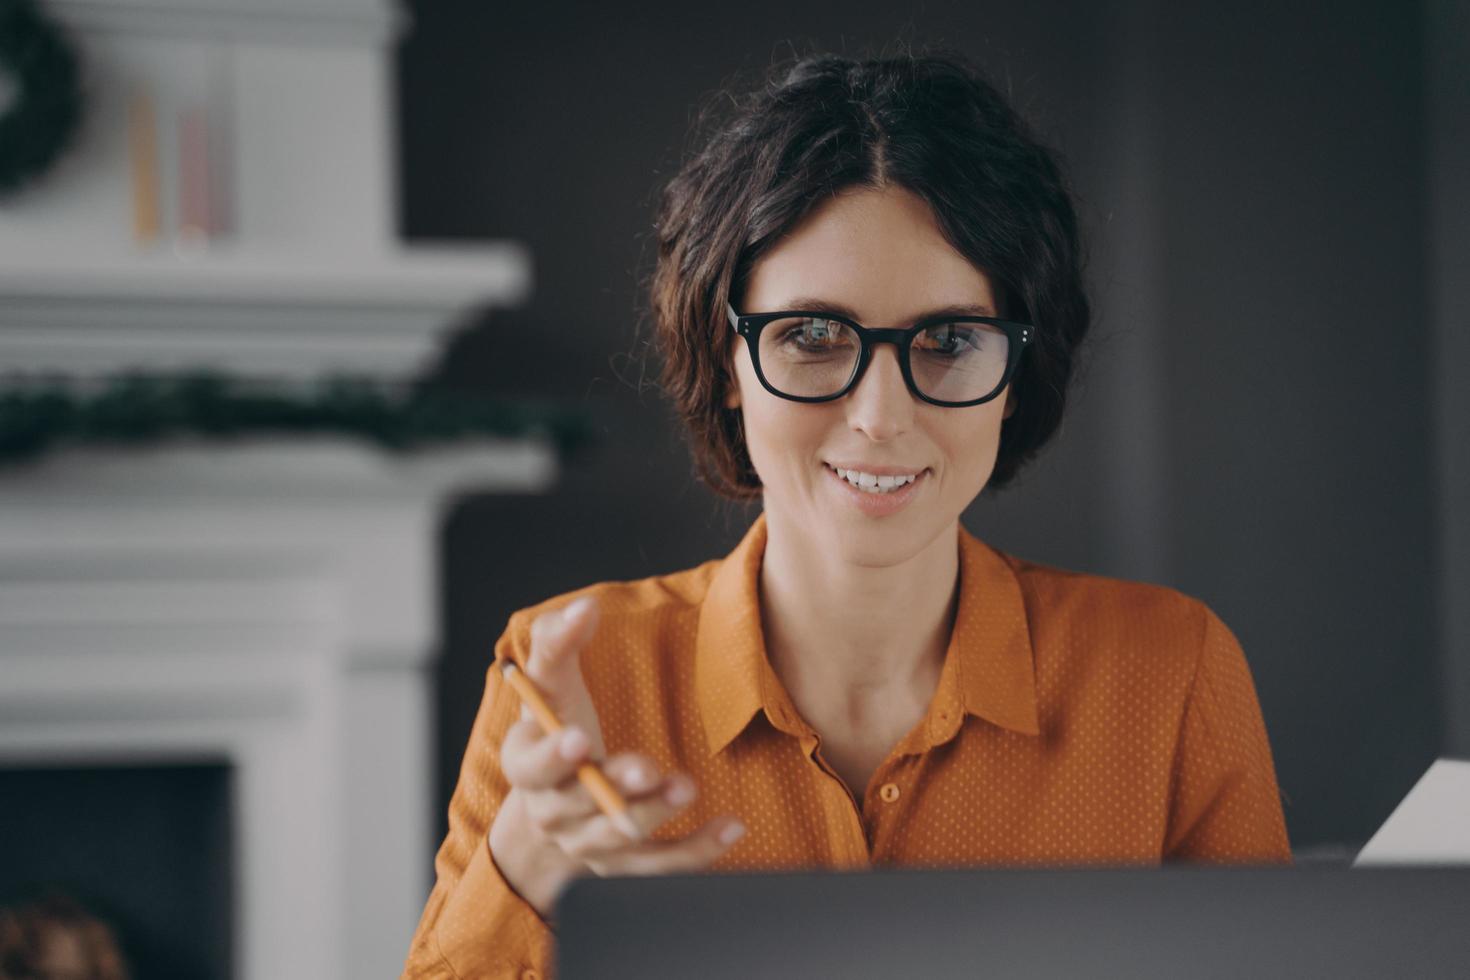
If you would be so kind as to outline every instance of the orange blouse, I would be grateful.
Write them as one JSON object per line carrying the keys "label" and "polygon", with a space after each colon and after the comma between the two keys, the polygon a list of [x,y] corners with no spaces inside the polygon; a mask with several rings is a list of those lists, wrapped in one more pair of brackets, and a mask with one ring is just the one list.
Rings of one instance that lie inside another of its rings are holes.
{"label": "orange blouse", "polygon": [[[532,619],[585,593],[600,599],[602,620],[581,661],[609,751],[642,750],[665,768],[687,771],[700,787],[697,800],[656,832],[657,838],[686,834],[717,814],[734,813],[749,829],[712,870],[988,865],[1155,864],[1165,860],[1262,863],[1291,860],[1268,740],[1249,670],[1236,638],[1205,605],[1170,589],[1043,567],[999,553],[960,527],[960,590],[955,623],[936,692],[924,718],[892,749],[858,799],[823,761],[818,734],[801,719],[765,655],[757,591],[767,528],[762,514],[730,556],[670,575],[593,585],[514,613],[494,652],[525,664]],[[404,977],[533,977],[550,971],[551,933],[534,909],[506,885],[490,855],[486,833],[508,788],[497,759],[500,739],[519,714],[518,701],[492,668],[450,806],[450,830],[436,857],[437,878],[412,944]]]}

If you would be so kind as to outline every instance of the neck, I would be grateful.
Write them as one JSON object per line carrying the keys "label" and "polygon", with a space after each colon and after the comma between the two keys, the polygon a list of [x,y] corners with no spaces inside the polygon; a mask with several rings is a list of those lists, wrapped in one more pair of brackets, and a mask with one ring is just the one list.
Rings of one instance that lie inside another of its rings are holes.
{"label": "neck", "polygon": [[900,697],[926,705],[937,683],[953,624],[958,576],[958,525],[957,521],[915,554],[889,565],[860,564],[768,512],[768,537],[760,575],[763,628],[772,665],[800,709],[815,696],[845,704],[852,713],[866,705]]}

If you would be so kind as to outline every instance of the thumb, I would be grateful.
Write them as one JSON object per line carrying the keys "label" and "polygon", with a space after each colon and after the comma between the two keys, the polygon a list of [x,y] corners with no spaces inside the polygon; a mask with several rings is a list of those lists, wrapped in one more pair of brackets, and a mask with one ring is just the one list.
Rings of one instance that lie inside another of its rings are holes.
{"label": "thumb", "polygon": [[590,596],[583,596],[564,608],[541,614],[531,625],[531,649],[526,664],[526,672],[548,697],[559,712],[578,706],[578,702],[588,697],[580,670],[579,653],[594,634],[600,614],[597,602]]}

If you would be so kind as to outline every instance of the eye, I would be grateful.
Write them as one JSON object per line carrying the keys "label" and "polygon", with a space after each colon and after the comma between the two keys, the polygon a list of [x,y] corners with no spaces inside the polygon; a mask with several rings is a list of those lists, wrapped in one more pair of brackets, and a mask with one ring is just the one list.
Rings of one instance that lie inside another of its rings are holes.
{"label": "eye", "polygon": [[914,349],[933,354],[958,356],[985,349],[989,336],[995,331],[982,325],[962,323],[945,323],[927,327],[916,336],[913,343]]}
{"label": "eye", "polygon": [[802,350],[826,350],[845,347],[854,342],[855,338],[847,325],[837,320],[819,317],[802,317],[782,320],[774,324],[783,343],[790,344]]}

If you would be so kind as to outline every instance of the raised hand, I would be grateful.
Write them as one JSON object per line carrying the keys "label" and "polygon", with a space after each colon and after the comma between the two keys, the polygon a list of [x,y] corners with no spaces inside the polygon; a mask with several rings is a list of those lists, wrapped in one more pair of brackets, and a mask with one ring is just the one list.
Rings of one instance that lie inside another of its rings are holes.
{"label": "raised hand", "polygon": [[[710,865],[744,834],[744,827],[733,817],[716,817],[686,837],[668,841],[650,841],[651,832],[695,799],[696,787],[687,774],[661,774],[651,758],[632,751],[607,759],[595,707],[580,670],[580,652],[595,633],[600,611],[589,595],[560,610],[542,614],[531,625],[531,651],[524,668],[565,727],[559,734],[547,735],[527,708],[506,734],[500,752],[501,765],[511,788],[489,831],[489,844],[497,865],[511,886],[547,920],[562,888],[577,874],[664,874],[697,871]],[[588,759],[603,762],[603,770],[629,803],[628,813],[641,835],[631,839],[600,809],[575,772]]]}

